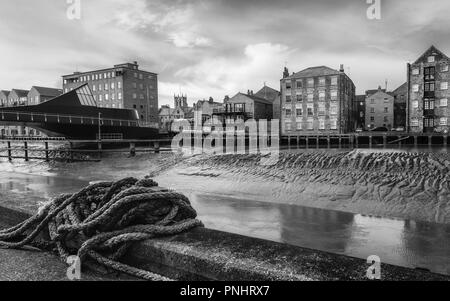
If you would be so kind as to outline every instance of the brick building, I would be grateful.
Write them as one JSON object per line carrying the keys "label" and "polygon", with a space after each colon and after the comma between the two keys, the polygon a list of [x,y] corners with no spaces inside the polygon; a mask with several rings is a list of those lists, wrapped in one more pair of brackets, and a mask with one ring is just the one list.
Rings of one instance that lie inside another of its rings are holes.
{"label": "brick building", "polygon": [[335,70],[325,66],[311,67],[290,75],[286,67],[281,82],[281,106],[282,110],[281,119],[281,131],[283,135],[292,134],[308,134],[345,133],[353,131],[354,124],[353,117],[353,104],[355,100],[355,86],[350,78],[345,73],[342,64],[340,70]]}
{"label": "brick building", "polygon": [[36,105],[54,98],[63,94],[63,90],[59,89],[44,87],[33,86],[29,92],[27,96],[28,100],[28,105]]}
{"label": "brick building", "polygon": [[[213,116],[215,111],[222,110],[220,109],[224,108],[224,104],[223,103],[215,102],[213,98],[212,97],[208,99],[210,100],[200,100],[195,104],[194,105],[194,122],[195,124],[203,127],[208,120],[213,120]],[[214,125],[215,123],[219,121],[214,121]]]}
{"label": "brick building", "polygon": [[266,99],[272,102],[273,104],[273,119],[281,119],[281,98],[280,91],[278,91],[272,88],[265,85],[264,86],[264,87],[256,93],[255,92],[255,96]]}
{"label": "brick building", "polygon": [[112,68],[80,73],[76,72],[70,75],[63,76],[63,89],[65,93],[74,89],[83,84],[88,83],[98,107],[135,109],[137,110],[142,122],[156,127],[159,123],[158,110],[158,81],[157,74],[139,69],[138,62],[116,65]]}
{"label": "brick building", "polygon": [[8,102],[7,106],[23,106],[27,105],[28,101],[28,95],[29,91],[28,90],[16,89],[12,89],[8,96]]}
{"label": "brick building", "polygon": [[379,127],[384,127],[390,130],[393,128],[394,122],[394,96],[388,93],[380,87],[373,93],[374,90],[369,91],[366,95],[365,104],[366,111],[365,116],[365,124],[367,130],[372,130]]}
{"label": "brick building", "polygon": [[449,66],[450,60],[446,55],[433,46],[432,46],[412,64],[407,64],[407,87],[408,91],[407,108],[407,126],[409,131],[419,133],[449,132],[449,124],[450,112],[448,108],[448,100],[450,96],[449,84],[450,80]]}

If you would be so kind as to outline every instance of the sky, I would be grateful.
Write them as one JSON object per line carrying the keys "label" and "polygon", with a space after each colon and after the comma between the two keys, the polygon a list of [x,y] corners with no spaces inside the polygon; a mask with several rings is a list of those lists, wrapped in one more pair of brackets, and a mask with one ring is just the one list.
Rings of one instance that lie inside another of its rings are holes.
{"label": "sky", "polygon": [[13,88],[28,89],[34,86],[62,87],[61,75],[112,67],[116,64],[137,61],[142,69],[159,74],[159,105],[173,104],[173,94],[187,94],[189,104],[211,97],[220,102],[225,96],[262,88],[264,84],[279,90],[283,69],[286,65],[290,72],[297,72],[309,67],[323,65],[336,69],[342,64],[356,86],[358,95],[388,82],[388,89],[393,90],[406,81],[406,63],[414,61],[432,45],[450,55],[450,0],[380,0],[380,19],[368,19],[369,0],[129,0],[80,0],[81,14],[79,19],[68,18],[69,0],[0,0],[0,89],[9,90]]}

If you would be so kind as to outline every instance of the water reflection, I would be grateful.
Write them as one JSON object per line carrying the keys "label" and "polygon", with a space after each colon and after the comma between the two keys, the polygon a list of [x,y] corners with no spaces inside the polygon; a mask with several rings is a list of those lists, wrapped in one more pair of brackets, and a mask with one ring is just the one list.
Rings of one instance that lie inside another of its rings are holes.
{"label": "water reflection", "polygon": [[240,200],[222,196],[203,194],[191,194],[190,197],[207,227],[219,230],[271,240],[329,252],[348,255],[365,259],[371,255],[378,255],[383,262],[403,266],[425,268],[438,273],[450,274],[450,225],[435,224],[424,222],[405,221],[358,215],[330,210],[280,204],[261,203],[249,200]]}

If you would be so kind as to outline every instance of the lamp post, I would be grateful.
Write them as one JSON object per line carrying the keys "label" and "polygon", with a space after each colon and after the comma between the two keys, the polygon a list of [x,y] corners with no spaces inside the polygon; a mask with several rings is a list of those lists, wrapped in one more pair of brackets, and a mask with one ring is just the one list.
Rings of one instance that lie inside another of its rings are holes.
{"label": "lamp post", "polygon": [[98,139],[100,143],[102,139],[101,138],[101,119],[102,113],[99,112],[98,115]]}

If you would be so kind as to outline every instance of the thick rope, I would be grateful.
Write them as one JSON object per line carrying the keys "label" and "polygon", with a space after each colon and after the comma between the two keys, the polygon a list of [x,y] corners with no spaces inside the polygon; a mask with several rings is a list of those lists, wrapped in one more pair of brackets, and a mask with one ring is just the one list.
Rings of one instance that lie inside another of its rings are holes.
{"label": "thick rope", "polygon": [[147,271],[135,268],[119,262],[133,243],[157,237],[175,235],[203,225],[197,218],[197,214],[185,196],[159,187],[157,183],[150,179],[138,180],[134,178],[126,178],[116,182],[104,182],[93,184],[74,194],[64,194],[52,200],[40,209],[38,213],[29,219],[11,228],[0,231],[0,247],[7,248],[34,248],[56,250],[64,261],[72,254],[77,254],[82,263],[93,261],[108,268],[148,280],[170,280],[166,278]]}

